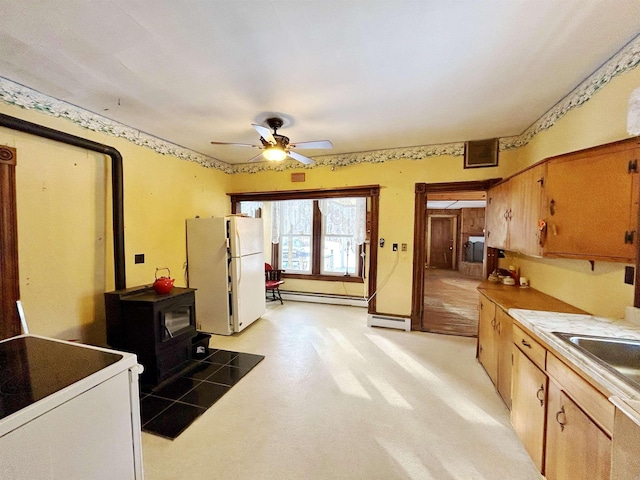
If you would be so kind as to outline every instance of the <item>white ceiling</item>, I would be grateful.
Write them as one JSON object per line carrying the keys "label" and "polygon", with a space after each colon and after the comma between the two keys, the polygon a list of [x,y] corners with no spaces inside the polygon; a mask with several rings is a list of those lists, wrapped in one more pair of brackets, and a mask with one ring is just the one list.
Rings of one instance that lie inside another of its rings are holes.
{"label": "white ceiling", "polygon": [[210,145],[210,140],[256,144],[258,136],[250,124],[280,113],[287,123],[280,133],[289,136],[293,142],[328,139],[334,143],[333,151],[305,150],[305,154],[313,156],[518,135],[640,32],[640,2],[636,0],[552,0],[292,1],[132,0],[126,1],[48,0],[0,0],[0,75],[45,94],[76,105],[161,138],[229,163],[241,163],[256,155],[253,149]]}

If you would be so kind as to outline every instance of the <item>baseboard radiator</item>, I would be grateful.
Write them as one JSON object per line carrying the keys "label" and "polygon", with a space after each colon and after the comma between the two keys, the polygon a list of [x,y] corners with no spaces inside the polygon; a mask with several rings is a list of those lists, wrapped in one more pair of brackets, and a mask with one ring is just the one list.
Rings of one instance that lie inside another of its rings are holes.
{"label": "baseboard radiator", "polygon": [[287,291],[281,291],[281,293],[283,300],[297,301],[315,303],[350,306],[367,307],[367,303],[366,299],[358,297],[353,297],[337,295],[307,293]]}
{"label": "baseboard radiator", "polygon": [[374,314],[368,314],[367,326],[372,327],[378,327],[391,328],[409,331],[411,330],[411,319],[408,317],[395,317],[386,315]]}

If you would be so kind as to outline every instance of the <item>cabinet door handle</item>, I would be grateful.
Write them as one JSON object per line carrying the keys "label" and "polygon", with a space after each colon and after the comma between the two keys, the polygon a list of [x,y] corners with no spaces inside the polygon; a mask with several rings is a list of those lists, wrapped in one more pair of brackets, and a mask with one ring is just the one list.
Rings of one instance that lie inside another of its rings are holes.
{"label": "cabinet door handle", "polygon": [[536,394],[537,399],[540,401],[540,406],[543,406],[544,404],[545,394],[544,385],[541,385]]}
{"label": "cabinet door handle", "polygon": [[530,344],[524,339],[522,339],[521,342],[522,345],[528,348],[532,348]]}
{"label": "cabinet door handle", "polygon": [[494,329],[496,326],[496,322],[495,318],[491,320],[491,325]]}
{"label": "cabinet door handle", "polygon": [[552,216],[555,214],[555,200],[553,199],[552,198],[549,204],[549,211]]}
{"label": "cabinet door handle", "polygon": [[[562,432],[566,423],[566,416],[564,408],[564,406],[562,406],[560,410],[556,413],[556,421],[560,426]],[[561,415],[564,422],[560,420]]]}

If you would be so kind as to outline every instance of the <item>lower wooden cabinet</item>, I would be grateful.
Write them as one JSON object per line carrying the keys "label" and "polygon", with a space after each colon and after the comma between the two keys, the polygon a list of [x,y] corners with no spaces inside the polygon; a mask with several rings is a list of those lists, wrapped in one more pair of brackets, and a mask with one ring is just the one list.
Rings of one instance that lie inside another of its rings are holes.
{"label": "lower wooden cabinet", "polygon": [[495,330],[497,333],[497,352],[498,376],[496,386],[500,395],[508,408],[511,408],[512,396],[512,367],[513,361],[512,350],[513,348],[512,339],[513,319],[505,312],[500,308],[496,308],[496,315]]}
{"label": "lower wooden cabinet", "polygon": [[490,289],[480,293],[478,351],[478,359],[489,375],[497,390],[511,410],[511,423],[534,463],[547,480],[600,479],[623,480],[640,477],[640,422],[636,424],[614,406],[609,397],[611,393],[598,388],[583,372],[533,332],[507,314],[504,295],[497,292],[493,298]]}
{"label": "lower wooden cabinet", "polygon": [[496,304],[480,293],[479,300],[479,317],[478,340],[478,359],[491,379],[494,384],[497,384],[498,372],[498,356],[497,358],[498,347],[495,328]]}
{"label": "lower wooden cabinet", "polygon": [[545,426],[547,406],[547,393],[548,379],[545,373],[539,368],[518,348],[513,348],[513,363],[511,423],[537,468],[542,473],[544,469],[545,441]]}
{"label": "lower wooden cabinet", "polygon": [[616,409],[615,416],[615,422],[612,441],[612,465],[611,480],[617,480],[636,479],[640,478],[640,445],[640,425],[630,418],[622,411]]}
{"label": "lower wooden cabinet", "polygon": [[513,319],[493,302],[483,295],[480,295],[479,314],[478,357],[505,403],[509,408],[511,404],[511,374],[512,368],[511,345]]}
{"label": "lower wooden cabinet", "polygon": [[611,440],[554,382],[550,380],[548,391],[545,475],[548,480],[580,479],[601,480],[609,479],[611,470]]}

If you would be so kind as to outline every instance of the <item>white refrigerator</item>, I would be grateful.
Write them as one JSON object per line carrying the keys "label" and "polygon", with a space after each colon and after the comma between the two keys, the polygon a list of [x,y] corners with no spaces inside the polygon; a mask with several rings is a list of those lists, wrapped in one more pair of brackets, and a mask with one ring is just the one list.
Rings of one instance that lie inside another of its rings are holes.
{"label": "white refrigerator", "polygon": [[239,216],[229,216],[217,218],[195,218],[186,220],[188,286],[196,289],[196,327],[199,331],[223,335],[229,335],[241,331],[261,317],[266,308],[265,303],[264,248],[263,223],[262,219]]}

